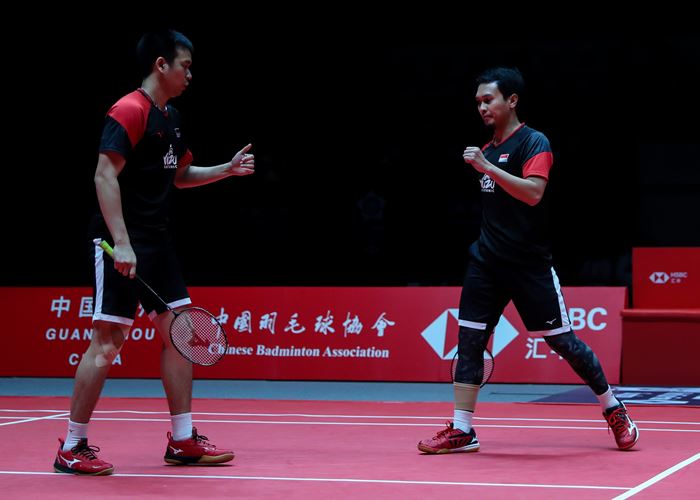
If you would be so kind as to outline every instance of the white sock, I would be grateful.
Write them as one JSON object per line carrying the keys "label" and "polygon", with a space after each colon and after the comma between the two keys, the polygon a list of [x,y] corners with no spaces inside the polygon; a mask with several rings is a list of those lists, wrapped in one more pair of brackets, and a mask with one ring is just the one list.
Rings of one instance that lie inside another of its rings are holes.
{"label": "white sock", "polygon": [[88,427],[89,423],[80,423],[74,422],[69,419],[69,423],[68,430],[64,444],[62,448],[63,451],[68,451],[77,445],[80,440],[87,437]]}
{"label": "white sock", "polygon": [[472,427],[473,412],[466,410],[461,410],[455,409],[454,412],[453,424],[454,428],[459,429],[467,433],[471,431]]}
{"label": "white sock", "polygon": [[605,393],[596,396],[600,403],[601,407],[604,411],[617,406],[621,403],[619,401],[614,395],[612,390],[609,386],[608,389]]}
{"label": "white sock", "polygon": [[171,416],[173,440],[178,441],[186,440],[192,438],[192,413],[182,413],[184,414],[172,415]]}

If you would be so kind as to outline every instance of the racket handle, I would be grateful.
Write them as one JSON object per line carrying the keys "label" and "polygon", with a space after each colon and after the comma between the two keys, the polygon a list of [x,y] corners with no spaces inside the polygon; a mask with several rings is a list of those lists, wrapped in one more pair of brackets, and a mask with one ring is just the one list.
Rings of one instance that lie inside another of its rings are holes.
{"label": "racket handle", "polygon": [[[170,306],[137,274],[135,274],[136,279],[142,284],[152,293],[154,297],[158,300],[170,311],[174,312]],[[113,259],[113,249],[106,241],[99,238],[92,240],[95,245],[101,248]]]}
{"label": "racket handle", "polygon": [[113,249],[106,241],[99,238],[93,239],[93,243],[103,249],[109,256],[113,258]]}

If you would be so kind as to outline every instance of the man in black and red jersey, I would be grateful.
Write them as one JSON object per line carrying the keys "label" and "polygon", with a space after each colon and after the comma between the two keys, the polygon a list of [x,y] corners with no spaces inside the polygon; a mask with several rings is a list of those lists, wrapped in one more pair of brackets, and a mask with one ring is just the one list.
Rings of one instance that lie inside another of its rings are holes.
{"label": "man in black and red jersey", "polygon": [[549,239],[549,200],[546,188],[554,158],[547,136],[521,123],[517,113],[517,106],[524,89],[524,79],[517,69],[496,68],[485,71],[477,80],[476,104],[484,123],[494,131],[493,138],[484,148],[467,147],[463,154],[464,161],[478,172],[482,195],[483,211],[480,238],[469,248],[470,258],[460,299],[458,357],[454,385],[455,402],[454,419],[435,436],[418,443],[419,450],[432,454],[479,451],[479,443],[471,423],[483,374],[483,351],[507,303],[512,299],[530,335],[542,335],[549,346],[563,358],[595,393],[620,449],[629,449],[638,441],[639,431],[628,415],[626,407],[614,396],[596,356],[572,331],[558,279],[553,267]]}
{"label": "man in black and red jersey", "polygon": [[81,360],[76,373],[67,437],[61,444],[54,463],[56,472],[92,475],[112,474],[113,466],[97,457],[98,447],[88,445],[87,429],[110,366],[118,355],[132,325],[139,301],[162,336],[164,345],[161,355],[161,376],[171,415],[172,426],[164,458],[167,463],[221,463],[233,460],[233,452],[216,448],[193,427],[191,410],[192,380],[192,365],[176,351],[168,336],[172,314],[134,279],[136,272],[159,293],[174,311],[191,303],[175,253],[169,226],[169,200],[173,187],[186,188],[207,184],[232,176],[244,176],[254,173],[254,156],[249,154],[250,144],[234,155],[231,161],[217,166],[203,167],[192,165],[193,155],[187,147],[179,113],[168,101],[182,93],[190,83],[193,46],[187,37],[173,29],[145,34],[138,43],[137,54],[143,78],[141,87],[118,100],[107,113],[100,144],[95,181],[100,210],[93,219],[92,238],[112,240],[114,252],[113,259],[106,258],[102,249],[92,245],[95,273],[93,312],[93,334],[90,345]]}

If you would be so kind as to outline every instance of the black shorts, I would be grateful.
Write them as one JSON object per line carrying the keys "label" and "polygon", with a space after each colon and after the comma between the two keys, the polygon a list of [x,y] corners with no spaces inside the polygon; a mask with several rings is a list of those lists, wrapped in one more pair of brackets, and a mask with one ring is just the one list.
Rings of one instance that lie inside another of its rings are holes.
{"label": "black shorts", "polygon": [[[165,306],[137,280],[126,277],[115,270],[113,260],[100,248],[91,243],[92,254],[94,262],[93,321],[101,320],[132,326],[139,302],[151,319],[168,310]],[[171,241],[148,238],[140,238],[130,234],[131,244],[137,259],[137,274],[172,308],[183,306],[191,303],[173,246]]]}
{"label": "black shorts", "polygon": [[512,300],[529,334],[554,335],[570,331],[571,327],[557,275],[551,265],[544,265],[528,267],[514,265],[491,256],[476,242],[470,248],[470,259],[465,277],[460,300],[459,319],[460,326],[481,330],[493,330],[498,322],[503,311],[508,304]]}

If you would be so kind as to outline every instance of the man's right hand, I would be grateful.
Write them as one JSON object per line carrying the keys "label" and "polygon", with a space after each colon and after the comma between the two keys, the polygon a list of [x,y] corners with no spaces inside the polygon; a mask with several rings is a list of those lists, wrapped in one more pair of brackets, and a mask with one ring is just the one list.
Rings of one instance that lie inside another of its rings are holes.
{"label": "man's right hand", "polygon": [[136,256],[130,244],[128,243],[121,244],[115,244],[113,251],[114,268],[120,273],[132,279],[136,277],[136,269],[137,261]]}

